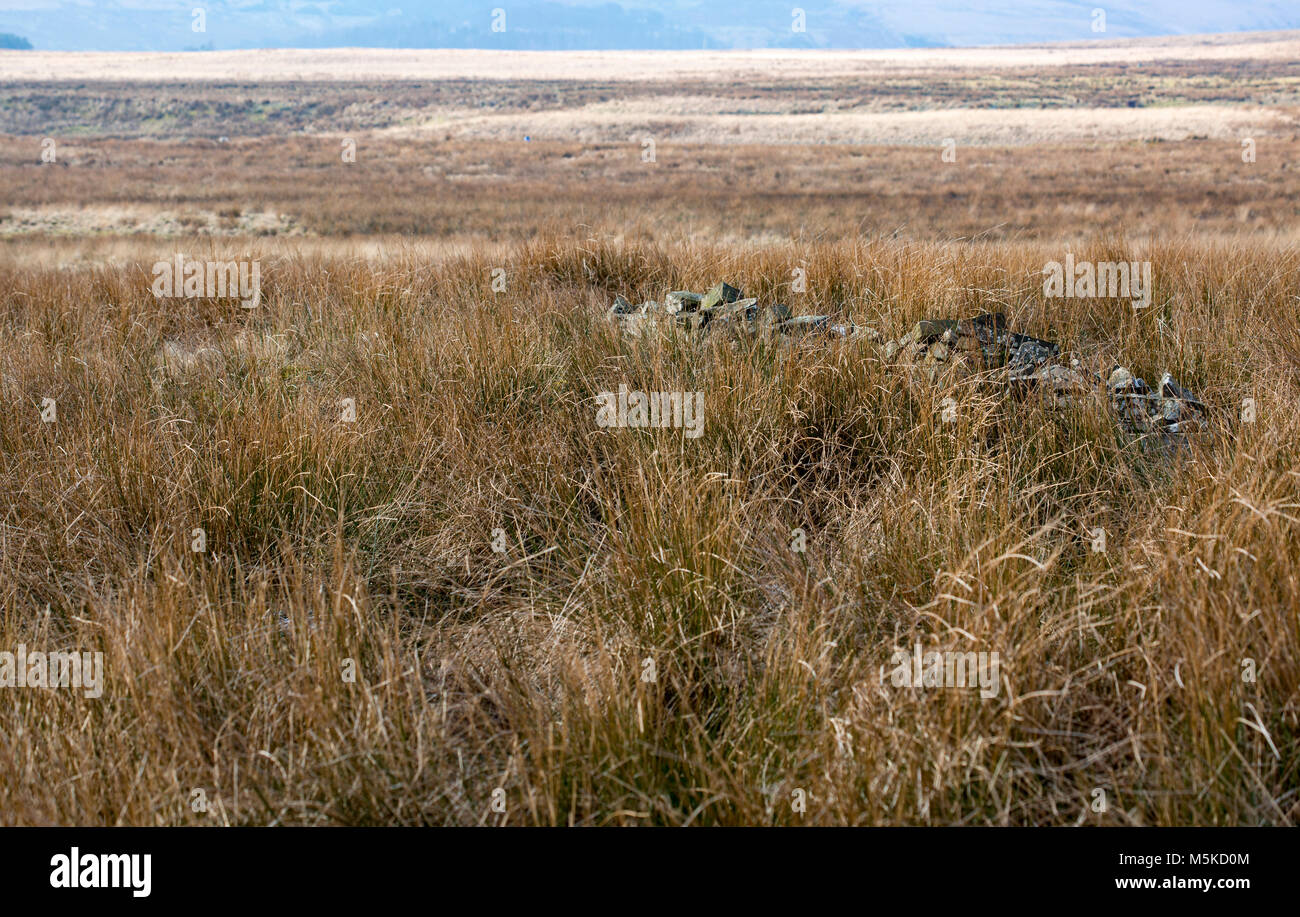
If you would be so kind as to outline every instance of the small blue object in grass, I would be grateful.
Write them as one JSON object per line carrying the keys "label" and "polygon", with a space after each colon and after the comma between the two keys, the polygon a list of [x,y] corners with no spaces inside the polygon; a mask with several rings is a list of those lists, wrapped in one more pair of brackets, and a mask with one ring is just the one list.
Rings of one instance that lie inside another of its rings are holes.
{"label": "small blue object in grass", "polygon": [[524,138],[526,142],[530,142],[531,141],[531,137],[527,135]]}

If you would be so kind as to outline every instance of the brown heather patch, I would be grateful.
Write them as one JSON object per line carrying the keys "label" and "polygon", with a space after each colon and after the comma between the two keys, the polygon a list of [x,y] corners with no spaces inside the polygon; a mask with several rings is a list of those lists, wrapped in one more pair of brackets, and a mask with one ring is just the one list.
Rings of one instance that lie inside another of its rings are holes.
{"label": "brown heather patch", "polygon": [[109,249],[121,233],[155,234],[164,258],[194,236],[312,235],[339,239],[384,237],[378,251],[431,240],[473,251],[526,241],[541,233],[622,238],[630,242],[765,245],[882,235],[907,239],[1045,240],[1080,243],[1123,226],[1129,236],[1293,238],[1300,195],[1300,141],[1293,137],[1257,138],[1257,162],[1243,163],[1238,138],[1161,143],[1045,144],[1028,147],[957,147],[957,163],[942,163],[940,139],[925,147],[824,145],[780,146],[657,143],[655,164],[644,163],[639,132],[617,143],[477,142],[371,133],[355,135],[357,161],[341,161],[342,134],[213,140],[60,139],[57,164],[40,164],[40,137],[0,137],[0,239],[13,250],[49,251],[62,241],[104,235]]}

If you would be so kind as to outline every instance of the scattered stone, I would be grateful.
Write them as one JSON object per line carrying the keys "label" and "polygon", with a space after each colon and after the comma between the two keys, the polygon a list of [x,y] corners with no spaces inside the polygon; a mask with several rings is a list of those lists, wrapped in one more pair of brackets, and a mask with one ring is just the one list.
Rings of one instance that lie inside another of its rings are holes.
{"label": "scattered stone", "polygon": [[705,294],[699,304],[699,308],[705,310],[716,308],[720,306],[733,303],[740,299],[742,295],[740,290],[724,282],[719,282]]}
{"label": "scattered stone", "polygon": [[688,291],[675,291],[669,293],[665,300],[666,311],[670,314],[676,314],[684,312],[694,312],[699,310],[703,297],[698,294]]}
{"label": "scattered stone", "polygon": [[909,342],[914,341],[921,343],[930,343],[940,338],[947,332],[957,332],[958,321],[948,320],[925,320],[917,323],[913,328],[909,336]]}
{"label": "scattered stone", "polygon": [[1162,398],[1176,400],[1194,409],[1205,412],[1206,407],[1195,395],[1178,385],[1170,373],[1166,372],[1162,377],[1159,390]]}
{"label": "scattered stone", "polygon": [[1126,367],[1117,366],[1112,369],[1107,382],[1107,386],[1112,407],[1123,425],[1131,432],[1144,434],[1152,432],[1153,426],[1151,419],[1155,398],[1142,378],[1133,375]]}
{"label": "scattered stone", "polygon": [[1059,347],[1054,343],[1018,334],[1008,335],[1011,354],[1008,362],[1013,365],[1035,365],[1040,364],[1055,357],[1059,354]]}
{"label": "scattered stone", "polygon": [[1208,409],[1195,395],[1179,386],[1167,371],[1162,377],[1159,388],[1161,399],[1161,419],[1167,433],[1180,434],[1187,431],[1183,428],[1198,425],[1208,416]]}
{"label": "scattered stone", "polygon": [[679,312],[674,316],[677,326],[691,332],[703,330],[709,322],[710,316],[708,312],[696,311],[685,311]]}
{"label": "scattered stone", "polygon": [[713,307],[709,309],[714,315],[715,320],[724,316],[742,319],[750,322],[757,320],[759,313],[758,300],[754,298],[734,300],[732,303]]}
{"label": "scattered stone", "polygon": [[830,321],[829,316],[821,315],[804,315],[791,318],[781,323],[778,328],[782,333],[793,334],[826,333],[830,330]]}
{"label": "scattered stone", "polygon": [[1133,433],[1172,436],[1181,435],[1198,426],[1208,416],[1208,409],[1195,395],[1180,386],[1167,371],[1163,374],[1157,391],[1153,392],[1141,378],[1135,376],[1125,367],[1117,366],[1111,372],[1107,385],[1112,405],[1124,427]]}
{"label": "scattered stone", "polygon": [[1096,390],[1097,378],[1089,379],[1085,370],[1078,366],[1044,362],[1037,364],[1021,364],[1019,371],[1009,371],[1009,378],[1013,388],[1022,391],[1037,391],[1046,399],[1050,399],[1054,406],[1061,407],[1076,403]]}
{"label": "scattered stone", "polygon": [[780,325],[793,318],[793,314],[789,307],[783,304],[773,304],[773,305],[761,307],[759,311],[758,328],[768,333],[778,329]]}
{"label": "scattered stone", "polygon": [[[872,341],[887,363],[896,363],[930,382],[974,372],[984,372],[990,381],[1000,380],[1018,395],[1034,391],[1060,408],[1101,391],[1102,380],[1075,358],[1063,362],[1057,343],[1010,331],[1005,315],[997,311],[959,320],[929,319],[918,322],[898,340],[884,340],[877,330],[848,323],[832,324],[829,315],[793,315],[785,304],[761,305],[757,298],[742,298],[741,291],[722,281],[702,296],[690,291],[671,291],[663,304],[650,301],[637,306],[617,295],[609,314],[628,331],[642,333],[659,327],[658,315],[665,313],[675,319],[672,324],[692,332],[754,334],[774,330],[788,337],[809,338],[816,336],[852,340],[863,337]],[[1167,439],[1185,434],[1209,415],[1205,404],[1165,372],[1156,391],[1124,367],[1114,366],[1103,387],[1122,427],[1139,435],[1158,434]]]}
{"label": "scattered stone", "polygon": [[730,304],[700,310],[701,319],[711,328],[716,327],[738,332],[756,332],[761,309],[756,298],[738,300]]}

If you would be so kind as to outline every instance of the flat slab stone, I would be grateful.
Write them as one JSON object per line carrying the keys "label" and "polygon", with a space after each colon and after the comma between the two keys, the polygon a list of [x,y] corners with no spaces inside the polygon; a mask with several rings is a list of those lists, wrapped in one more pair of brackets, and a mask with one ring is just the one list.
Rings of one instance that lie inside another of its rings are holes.
{"label": "flat slab stone", "polygon": [[699,307],[703,309],[713,309],[723,305],[733,303],[740,299],[742,295],[740,290],[724,282],[719,282],[704,295]]}
{"label": "flat slab stone", "polygon": [[783,321],[779,327],[782,332],[791,334],[824,333],[830,331],[830,317],[825,315],[802,315]]}

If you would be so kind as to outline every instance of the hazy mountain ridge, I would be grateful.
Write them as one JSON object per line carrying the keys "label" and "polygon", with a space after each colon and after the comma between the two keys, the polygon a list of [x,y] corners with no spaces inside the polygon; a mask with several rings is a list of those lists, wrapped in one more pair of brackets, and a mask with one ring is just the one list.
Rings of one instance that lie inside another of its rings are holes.
{"label": "hazy mountain ridge", "polygon": [[[1023,0],[977,11],[959,0],[721,0],[670,0],[660,4],[543,0],[515,3],[498,0],[453,4],[396,5],[402,0],[214,0],[180,3],[157,0],[109,0],[89,6],[67,0],[5,0],[0,5],[0,30],[28,39],[36,48],[54,50],[165,50],[282,47],[456,47],[523,49],[720,48],[802,47],[851,48],[1000,44],[1300,28],[1300,6],[1288,0],[1262,0],[1245,8],[1231,0],[1122,0],[1106,4],[1105,32],[1094,30],[1094,11],[1100,0]],[[202,31],[191,10],[203,8]]]}

